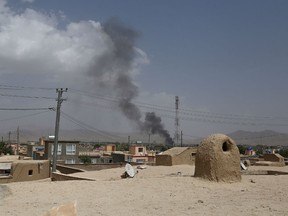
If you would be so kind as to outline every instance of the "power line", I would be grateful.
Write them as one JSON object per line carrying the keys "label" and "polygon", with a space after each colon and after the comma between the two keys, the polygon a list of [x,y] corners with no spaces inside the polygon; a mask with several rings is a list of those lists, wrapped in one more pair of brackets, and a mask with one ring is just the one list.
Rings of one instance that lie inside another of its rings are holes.
{"label": "power line", "polygon": [[51,99],[55,100],[55,98],[51,97],[45,97],[41,96],[43,97],[35,96],[20,95],[3,94],[1,92],[0,96],[7,97],[23,98],[38,99]]}
{"label": "power line", "polygon": [[271,135],[258,136],[252,137],[247,137],[233,138],[235,140],[248,140],[261,139],[277,137],[282,137],[282,136],[284,137],[288,135],[285,134],[275,134]]}
{"label": "power line", "polygon": [[[242,120],[240,121],[247,120],[257,121],[264,120],[288,120],[288,118],[286,117],[282,117],[262,116],[250,115],[230,114],[216,113],[214,112],[202,111],[190,109],[184,108],[186,109],[180,108],[179,109],[179,115],[197,116],[201,116],[221,119],[236,120]],[[120,98],[102,95],[100,95],[89,92],[73,89],[71,93],[75,93],[90,97],[116,103],[119,103]],[[139,107],[168,112],[174,113],[175,111],[174,107],[169,107],[155,104],[151,104],[137,101],[133,101],[133,103]]]}
{"label": "power line", "polygon": [[44,110],[52,110],[55,108],[51,107],[47,107],[49,108],[0,108],[0,110],[5,111],[29,111]]}
{"label": "power line", "polygon": [[[117,138],[122,138],[122,137],[115,135],[112,134],[98,129],[89,125],[78,120],[67,114],[62,111],[61,110],[61,115],[62,113],[63,117],[77,125],[81,127],[82,128],[87,129],[91,131],[93,131],[97,133],[98,133],[98,135],[108,138],[110,138],[114,139]],[[112,137],[115,137],[113,138]]]}
{"label": "power line", "polygon": [[39,112],[27,115],[17,117],[2,119],[0,119],[0,121],[7,121],[20,119],[33,116],[42,114],[50,111],[51,110],[47,110],[45,111]]}
{"label": "power line", "polygon": [[55,90],[55,88],[51,88],[39,87],[30,87],[26,86],[10,85],[1,85],[0,83],[0,89],[6,89],[4,88],[11,90],[21,90],[25,89],[42,90]]}
{"label": "power line", "polygon": [[[195,110],[187,108],[183,109],[184,108],[179,108],[179,115],[197,116],[206,118],[209,117],[214,119],[218,119],[239,120],[243,121],[250,120],[254,121],[255,120],[274,120],[278,119],[283,121],[284,120],[288,120],[288,117],[284,117],[260,116],[250,115],[227,114],[204,111]],[[107,101],[115,103],[119,103],[120,98],[105,95],[101,95],[86,91],[75,89],[70,89],[72,93],[78,94],[90,97]],[[175,111],[174,107],[169,107],[161,105],[145,103],[144,102],[134,101],[134,102],[138,107],[151,109],[165,112],[169,112],[174,113]],[[45,90],[54,90],[53,88],[33,87],[13,85],[0,85],[3,89],[12,90],[32,89]],[[0,94],[0,96],[11,97],[25,98],[38,99],[56,99],[52,97],[29,96],[22,95]]]}
{"label": "power line", "polygon": [[[208,112],[199,112],[194,113],[184,112],[179,112],[179,119],[187,121],[202,122],[206,122],[218,124],[242,125],[247,126],[284,126],[284,127],[288,126],[288,123],[285,118],[280,119],[284,121],[284,123],[275,122],[274,124],[272,120],[278,120],[276,119],[268,119],[271,117],[265,117],[262,119],[258,118],[249,118],[246,116],[245,118],[235,117],[231,117],[222,115],[214,115]],[[142,108],[155,111],[154,110],[158,111],[157,114],[158,116],[166,118],[175,118],[176,117],[168,114],[162,114],[165,113],[169,113],[174,114],[175,110],[172,110],[155,107],[152,107],[144,105],[137,106],[140,108]],[[91,102],[87,103],[88,102],[80,102],[83,104],[94,106],[96,106],[107,109],[120,110],[115,107],[110,106],[96,103],[91,104]],[[77,101],[72,99],[70,102],[75,103],[80,103]],[[145,114],[144,110],[142,113]]]}

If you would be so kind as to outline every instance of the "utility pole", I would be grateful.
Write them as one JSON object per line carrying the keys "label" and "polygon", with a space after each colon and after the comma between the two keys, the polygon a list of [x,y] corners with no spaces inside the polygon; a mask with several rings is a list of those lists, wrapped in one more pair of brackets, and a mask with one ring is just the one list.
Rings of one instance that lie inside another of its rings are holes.
{"label": "utility pole", "polygon": [[181,140],[180,145],[182,148],[183,142],[183,131],[181,129],[180,138],[180,142]]}
{"label": "utility pole", "polygon": [[16,154],[19,155],[19,147],[20,143],[19,138],[19,125],[17,128],[17,145]]}
{"label": "utility pole", "polygon": [[62,102],[66,99],[62,99],[62,96],[63,92],[67,92],[68,89],[66,89],[60,88],[56,89],[56,93],[58,93],[57,101],[56,118],[55,126],[54,143],[53,160],[52,172],[55,172],[56,170],[57,155],[58,149],[58,140],[59,130],[60,116],[61,106]]}
{"label": "utility pole", "polygon": [[8,136],[8,145],[12,144],[11,143],[11,131],[9,131]]}
{"label": "utility pole", "polygon": [[175,133],[174,138],[175,146],[178,146],[179,142],[179,97],[177,96],[175,96]]}
{"label": "utility pole", "polygon": [[150,143],[151,134],[149,132],[148,137],[148,144],[150,151],[151,149],[151,141]]}

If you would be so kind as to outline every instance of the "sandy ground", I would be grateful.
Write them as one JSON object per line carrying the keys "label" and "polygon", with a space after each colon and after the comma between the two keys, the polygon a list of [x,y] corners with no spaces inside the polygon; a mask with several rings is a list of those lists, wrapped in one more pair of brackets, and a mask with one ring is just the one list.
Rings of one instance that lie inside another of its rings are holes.
{"label": "sandy ground", "polygon": [[[121,179],[120,175],[124,172],[124,168],[120,168],[82,173],[78,173],[77,176],[84,176],[97,180],[95,181],[78,181],[52,182],[48,179],[39,181],[4,184],[0,185],[0,216],[41,216],[53,207],[72,201],[77,201],[78,216],[106,215],[105,216],[123,215],[127,216],[168,215],[262,215],[288,215],[288,175],[242,175],[242,181],[238,183],[218,183],[206,181],[193,177],[194,170],[194,166],[183,165],[179,166],[166,167],[162,166],[156,167],[152,167],[148,166],[147,169],[141,170],[134,178],[126,179]],[[288,167],[276,168],[278,167],[250,167],[249,170],[276,170],[288,172]]]}

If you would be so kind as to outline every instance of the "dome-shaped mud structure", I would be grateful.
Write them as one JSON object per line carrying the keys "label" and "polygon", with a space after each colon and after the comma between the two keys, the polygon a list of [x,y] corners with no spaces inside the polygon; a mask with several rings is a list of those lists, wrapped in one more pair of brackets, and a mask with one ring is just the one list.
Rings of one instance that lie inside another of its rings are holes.
{"label": "dome-shaped mud structure", "polygon": [[239,150],[234,141],[229,137],[223,134],[212,134],[205,138],[200,144],[197,151],[195,162],[195,172],[194,176],[203,178],[211,181],[226,182],[236,182],[241,181],[240,156]]}

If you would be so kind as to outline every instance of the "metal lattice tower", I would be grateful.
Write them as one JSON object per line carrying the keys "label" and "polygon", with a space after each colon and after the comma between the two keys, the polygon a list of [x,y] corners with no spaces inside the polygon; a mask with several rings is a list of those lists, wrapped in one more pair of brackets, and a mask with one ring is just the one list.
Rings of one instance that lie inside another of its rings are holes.
{"label": "metal lattice tower", "polygon": [[174,141],[174,145],[177,146],[179,145],[179,97],[177,96],[175,96],[175,130]]}

